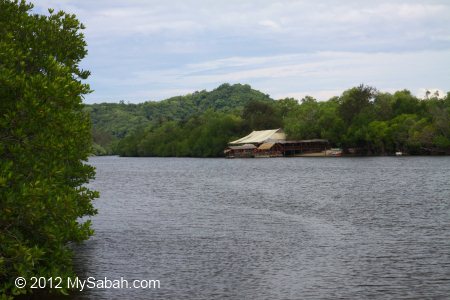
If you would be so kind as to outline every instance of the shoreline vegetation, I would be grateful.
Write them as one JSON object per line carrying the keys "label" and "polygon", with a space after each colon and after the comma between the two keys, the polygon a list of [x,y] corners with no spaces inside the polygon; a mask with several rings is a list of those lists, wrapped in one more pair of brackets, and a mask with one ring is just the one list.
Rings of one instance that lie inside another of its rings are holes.
{"label": "shoreline vegetation", "polygon": [[[91,129],[89,117],[84,110],[83,97],[91,91],[88,84],[84,83],[90,73],[79,66],[87,52],[83,31],[84,27],[74,15],[49,9],[49,13],[45,15],[32,13],[33,5],[22,1],[0,0],[0,197],[0,300],[29,297],[39,299],[49,298],[48,294],[67,295],[72,289],[64,285],[51,289],[51,278],[76,278],[72,259],[74,255],[72,245],[83,242],[94,234],[89,218],[97,213],[92,201],[100,196],[97,192],[88,188],[86,184],[95,177],[95,168],[86,163],[91,150]],[[39,291],[33,286],[32,278],[39,278]]]}
{"label": "shoreline vegetation", "polygon": [[318,101],[312,97],[307,96],[299,101],[293,98],[274,100],[268,95],[242,84],[223,84],[211,91],[199,91],[183,96],[179,96],[160,101],[150,101],[138,104],[108,103],[85,105],[85,110],[90,114],[93,126],[93,155],[118,155],[128,157],[224,157],[223,151],[230,141],[246,135],[254,130],[263,130],[275,128],[283,128],[289,139],[299,140],[310,139],[327,139],[333,148],[342,148],[344,155],[359,156],[380,156],[393,155],[397,152],[409,155],[450,155],[450,91],[445,95],[427,92],[424,99],[420,99],[407,90],[402,90],[391,93],[380,92],[374,87],[362,85],[348,89],[339,96],[332,97],[326,101]]}

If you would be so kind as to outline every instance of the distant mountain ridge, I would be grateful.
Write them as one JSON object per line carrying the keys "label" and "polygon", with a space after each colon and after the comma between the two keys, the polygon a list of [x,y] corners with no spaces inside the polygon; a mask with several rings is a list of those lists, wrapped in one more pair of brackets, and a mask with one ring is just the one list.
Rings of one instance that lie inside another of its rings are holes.
{"label": "distant mountain ridge", "polygon": [[113,135],[120,138],[125,136],[130,130],[136,126],[146,125],[150,123],[160,123],[170,120],[175,120],[179,121],[186,120],[195,115],[210,109],[223,112],[230,112],[238,110],[242,110],[245,105],[252,100],[267,101],[274,101],[270,96],[250,87],[249,85],[237,84],[232,85],[228,84],[223,84],[211,91],[207,91],[203,90],[182,96],[177,96],[159,101],[149,101],[138,104],[112,103],[90,104],[86,104],[86,109],[90,114],[95,129],[109,132]]}
{"label": "distant mountain ridge", "polygon": [[121,139],[138,129],[160,124],[170,120],[179,121],[185,121],[210,109],[215,111],[240,113],[247,103],[256,100],[266,102],[273,102],[274,100],[267,95],[257,90],[252,89],[250,85],[242,84],[235,84],[231,85],[226,83],[211,91],[204,90],[181,96],[177,96],[159,101],[149,101],[137,104],[113,103],[86,104],[85,110],[89,112],[93,126],[93,130],[94,142],[104,147],[117,139]]}

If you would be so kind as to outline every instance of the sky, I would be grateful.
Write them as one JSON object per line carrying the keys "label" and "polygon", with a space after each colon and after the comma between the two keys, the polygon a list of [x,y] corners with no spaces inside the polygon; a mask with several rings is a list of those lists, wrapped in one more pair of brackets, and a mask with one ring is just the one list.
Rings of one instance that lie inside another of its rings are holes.
{"label": "sky", "polygon": [[201,90],[211,90],[223,83],[237,83],[248,84],[275,99],[290,97],[301,99],[307,94],[323,101],[339,95],[345,90],[360,84],[366,84],[386,92],[406,89],[421,97],[426,90],[450,91],[450,0],[377,0],[367,1],[345,0],[284,1],[206,0],[161,1],[147,0],[96,0],[33,0],[35,13],[47,13],[48,8],[74,13],[86,27],[84,32],[88,47],[88,55],[81,64],[83,68],[90,70],[92,74],[88,81],[94,92],[85,97],[85,103],[116,102],[121,100],[132,103],[160,100]]}

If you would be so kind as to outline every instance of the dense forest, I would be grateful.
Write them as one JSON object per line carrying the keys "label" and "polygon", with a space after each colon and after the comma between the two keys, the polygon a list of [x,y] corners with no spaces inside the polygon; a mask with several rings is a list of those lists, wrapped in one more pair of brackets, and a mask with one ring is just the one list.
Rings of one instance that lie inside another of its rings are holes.
{"label": "dense forest", "polygon": [[157,102],[147,102],[139,104],[107,103],[87,105],[85,109],[90,113],[93,124],[94,153],[98,155],[109,154],[118,154],[124,156],[176,156],[215,157],[223,155],[223,150],[229,141],[247,134],[253,130],[283,128],[290,139],[302,139],[321,138],[328,139],[333,146],[352,149],[361,155],[387,155],[400,151],[411,154],[450,154],[450,92],[445,97],[427,92],[425,99],[419,99],[406,89],[392,93],[380,92],[373,87],[362,85],[348,89],[341,94],[326,101],[318,101],[312,97],[307,96],[299,101],[292,98],[274,100],[267,95],[253,89],[248,85],[234,84],[224,84],[209,92],[202,91]]}

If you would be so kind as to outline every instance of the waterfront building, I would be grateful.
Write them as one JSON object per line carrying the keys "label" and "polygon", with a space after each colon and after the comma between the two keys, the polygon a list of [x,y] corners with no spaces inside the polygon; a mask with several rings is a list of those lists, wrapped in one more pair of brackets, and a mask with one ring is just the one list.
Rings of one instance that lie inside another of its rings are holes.
{"label": "waterfront building", "polygon": [[224,151],[225,156],[230,158],[243,157],[269,157],[292,156],[338,156],[336,155],[330,155],[330,147],[328,140],[322,139],[296,140],[287,140],[286,135],[282,129],[278,127],[278,129],[255,131],[252,132],[246,136],[231,142]]}

